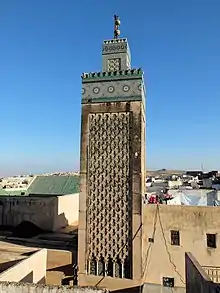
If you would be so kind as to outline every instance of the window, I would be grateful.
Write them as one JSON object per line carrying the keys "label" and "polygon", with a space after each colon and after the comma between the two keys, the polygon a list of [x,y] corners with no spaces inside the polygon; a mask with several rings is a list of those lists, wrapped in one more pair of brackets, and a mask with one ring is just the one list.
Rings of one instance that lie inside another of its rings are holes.
{"label": "window", "polygon": [[207,247],[210,248],[216,248],[216,234],[206,234],[207,240]]}
{"label": "window", "polygon": [[174,278],[170,277],[163,277],[163,286],[166,287],[174,287]]}
{"label": "window", "polygon": [[180,238],[179,231],[171,230],[171,245],[175,245],[179,246],[180,244]]}

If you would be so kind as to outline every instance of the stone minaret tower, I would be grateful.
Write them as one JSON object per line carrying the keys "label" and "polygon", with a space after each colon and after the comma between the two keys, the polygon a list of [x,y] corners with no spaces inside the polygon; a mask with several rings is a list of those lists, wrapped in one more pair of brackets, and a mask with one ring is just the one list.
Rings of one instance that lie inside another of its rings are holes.
{"label": "stone minaret tower", "polygon": [[81,157],[80,173],[81,181],[79,214],[78,271],[79,286],[93,286],[97,285],[111,289],[116,289],[137,284],[142,276],[142,197],[145,187],[145,90],[142,69],[131,69],[131,57],[127,39],[118,37],[120,33],[119,29],[120,19],[115,15],[115,22],[114,39],[104,41],[102,48],[102,72],[83,73],[82,78]]}

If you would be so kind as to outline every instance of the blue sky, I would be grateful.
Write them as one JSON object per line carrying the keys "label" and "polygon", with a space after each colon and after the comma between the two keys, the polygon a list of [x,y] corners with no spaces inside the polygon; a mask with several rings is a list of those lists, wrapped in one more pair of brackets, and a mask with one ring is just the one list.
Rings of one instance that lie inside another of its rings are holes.
{"label": "blue sky", "polygon": [[103,39],[112,38],[113,14],[118,14],[122,22],[121,29],[122,37],[128,37],[131,50],[133,67],[143,67],[147,91],[147,168],[152,169],[162,168],[179,169],[199,169],[202,163],[205,169],[220,169],[220,138],[219,134],[220,116],[220,20],[219,16],[220,0],[192,0],[140,0],[136,1],[114,0],[109,1],[87,0],[83,1],[65,0],[0,0],[0,92],[1,112],[0,175],[10,174],[54,171],[59,170],[76,170],[79,166],[79,156],[81,81],[81,72],[96,71],[101,70],[101,47]]}

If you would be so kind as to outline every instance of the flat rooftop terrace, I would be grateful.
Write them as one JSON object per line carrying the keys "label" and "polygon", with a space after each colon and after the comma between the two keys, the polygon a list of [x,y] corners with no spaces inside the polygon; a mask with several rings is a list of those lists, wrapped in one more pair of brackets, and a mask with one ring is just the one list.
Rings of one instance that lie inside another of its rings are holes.
{"label": "flat rooftop terrace", "polygon": [[0,242],[0,273],[6,270],[14,265],[23,259],[27,258],[29,256],[34,252],[38,250],[35,248],[26,247],[14,244],[8,243],[1,241]]}

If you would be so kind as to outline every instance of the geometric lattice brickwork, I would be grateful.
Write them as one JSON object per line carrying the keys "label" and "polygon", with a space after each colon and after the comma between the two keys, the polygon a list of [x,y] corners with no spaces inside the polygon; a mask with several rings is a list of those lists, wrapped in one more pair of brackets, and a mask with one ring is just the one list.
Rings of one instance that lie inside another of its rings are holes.
{"label": "geometric lattice brickwork", "polygon": [[120,71],[121,69],[121,60],[120,58],[116,58],[114,59],[108,59],[108,71]]}
{"label": "geometric lattice brickwork", "polygon": [[107,274],[112,276],[130,278],[130,264],[132,239],[131,238],[131,206],[130,165],[130,113],[124,112],[119,113],[98,113],[89,115],[89,138],[88,161],[88,182],[87,215],[87,249],[88,273],[103,275]]}

